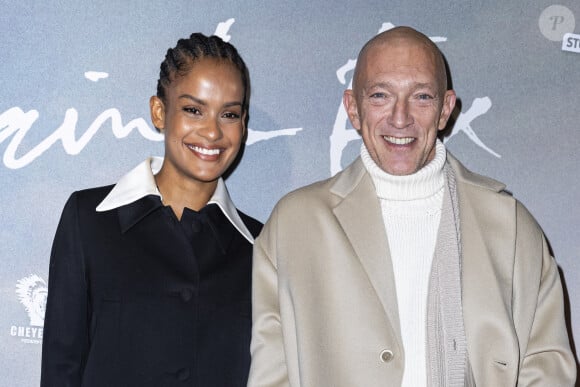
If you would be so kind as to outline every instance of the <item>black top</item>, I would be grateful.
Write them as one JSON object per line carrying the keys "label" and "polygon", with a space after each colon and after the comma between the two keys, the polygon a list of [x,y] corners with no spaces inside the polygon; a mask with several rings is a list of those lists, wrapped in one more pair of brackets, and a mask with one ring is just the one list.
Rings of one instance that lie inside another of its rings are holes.
{"label": "black top", "polygon": [[[51,255],[47,309],[45,319],[41,387],[81,386],[85,387],[122,386],[246,386],[250,360],[251,314],[251,264],[252,246],[231,224],[216,204],[210,204],[198,212],[185,208],[180,222],[170,208],[164,207],[158,196],[147,196],[133,203],[106,212],[95,212],[96,208],[113,186],[109,186],[76,192],[69,199],[64,209],[55,238]],[[262,224],[240,212],[240,216],[252,234],[257,237]]]}

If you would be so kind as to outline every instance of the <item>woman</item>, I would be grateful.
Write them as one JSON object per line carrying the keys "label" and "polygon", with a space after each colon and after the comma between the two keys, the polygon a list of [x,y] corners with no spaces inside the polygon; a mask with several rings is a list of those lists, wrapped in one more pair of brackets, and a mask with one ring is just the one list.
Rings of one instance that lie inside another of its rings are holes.
{"label": "woman", "polygon": [[253,239],[262,227],[259,222],[237,211],[229,197],[222,178],[238,154],[246,130],[245,123],[248,110],[249,82],[246,66],[234,47],[215,36],[209,37],[195,33],[169,50],[161,67],[156,96],[150,98],[152,124],[165,135],[165,159],[150,158],[119,180],[115,186],[90,189],[74,193],[65,205],[55,238],[51,255],[48,296],[43,345],[41,387],[82,386],[245,386],[249,367],[249,349],[251,329],[251,256]]}

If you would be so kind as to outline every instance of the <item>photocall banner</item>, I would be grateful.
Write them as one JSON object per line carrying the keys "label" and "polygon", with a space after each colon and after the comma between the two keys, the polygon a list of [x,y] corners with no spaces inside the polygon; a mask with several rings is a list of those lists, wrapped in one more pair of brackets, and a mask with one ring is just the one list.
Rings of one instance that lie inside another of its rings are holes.
{"label": "photocall banner", "polygon": [[192,32],[215,33],[236,46],[249,66],[252,86],[249,133],[241,162],[227,180],[230,192],[239,209],[265,222],[276,201],[287,192],[340,171],[358,155],[361,139],[349,122],[342,104],[342,91],[350,86],[358,51],[374,34],[401,25],[410,25],[427,34],[444,52],[459,101],[445,144],[468,168],[503,182],[531,210],[546,233],[563,276],[567,294],[569,328],[577,342],[580,337],[580,98],[580,4],[577,0],[483,1],[458,0],[431,2],[420,0],[368,1],[315,1],[269,2],[256,0],[94,1],[80,0],[2,2],[0,6],[0,178],[1,225],[0,232],[0,387],[38,386],[50,248],[60,213],[68,196],[75,190],[112,183],[148,156],[163,154],[162,137],[150,123],[148,100],[156,91],[159,67],[167,49]]}

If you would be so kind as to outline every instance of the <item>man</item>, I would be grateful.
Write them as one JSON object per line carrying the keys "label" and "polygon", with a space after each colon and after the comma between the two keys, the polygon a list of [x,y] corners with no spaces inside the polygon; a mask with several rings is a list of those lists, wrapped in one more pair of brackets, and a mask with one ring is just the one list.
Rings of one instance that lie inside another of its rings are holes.
{"label": "man", "polygon": [[445,66],[441,52],[426,36],[408,27],[398,27],[376,36],[361,49],[355,71],[352,90],[345,91],[343,100],[351,122],[362,136],[361,156],[340,174],[289,194],[278,203],[254,247],[252,364],[248,386],[355,387],[390,386],[573,386],[577,371],[565,328],[562,290],[557,269],[538,224],[521,204],[504,191],[505,185],[468,171],[448,153],[436,134],[444,129],[455,104],[455,93],[447,88]]}

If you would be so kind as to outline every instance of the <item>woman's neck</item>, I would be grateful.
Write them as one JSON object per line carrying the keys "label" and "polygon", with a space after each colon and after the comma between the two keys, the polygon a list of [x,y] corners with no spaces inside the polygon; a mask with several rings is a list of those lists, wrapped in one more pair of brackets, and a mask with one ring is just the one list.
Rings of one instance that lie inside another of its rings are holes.
{"label": "woman's neck", "polygon": [[217,186],[217,180],[209,182],[204,182],[196,180],[179,177],[163,168],[155,176],[156,183],[161,195],[163,204],[171,207],[177,218],[181,219],[182,214],[185,207],[197,211],[201,210],[206,205],[213,195]]}

